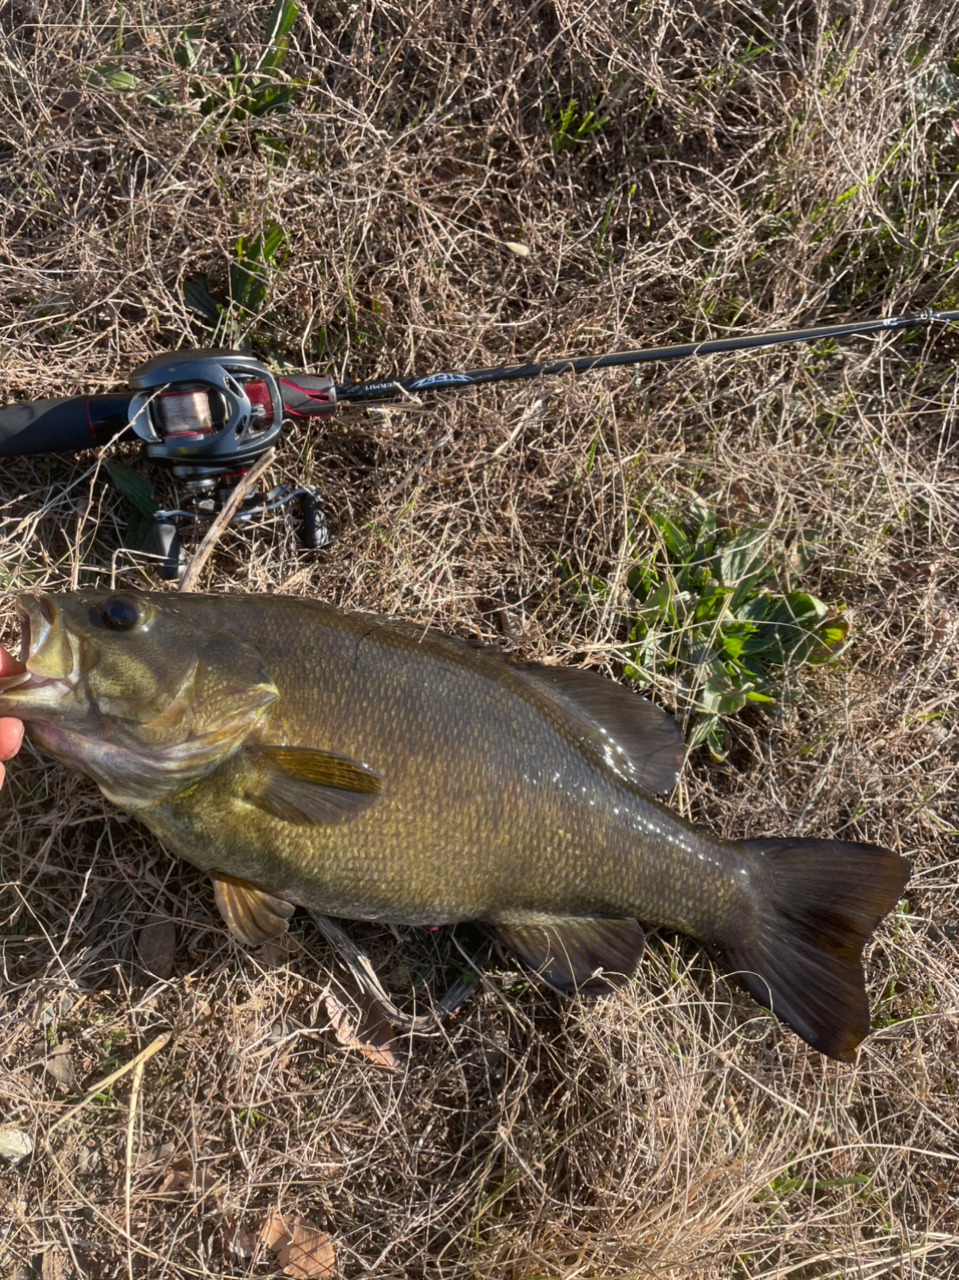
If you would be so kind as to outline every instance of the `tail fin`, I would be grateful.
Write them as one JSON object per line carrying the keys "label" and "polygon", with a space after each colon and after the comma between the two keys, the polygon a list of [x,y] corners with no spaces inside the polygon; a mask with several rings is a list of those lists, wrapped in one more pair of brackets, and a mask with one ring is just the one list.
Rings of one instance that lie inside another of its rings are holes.
{"label": "tail fin", "polygon": [[749,853],[759,855],[766,873],[756,878],[767,893],[750,934],[724,950],[740,981],[757,1001],[770,1009],[813,1047],[840,1061],[850,1061],[869,1028],[870,1018],[860,953],[877,924],[895,905],[909,877],[910,865],[894,853],[876,845],[812,839],[762,839],[741,842]]}

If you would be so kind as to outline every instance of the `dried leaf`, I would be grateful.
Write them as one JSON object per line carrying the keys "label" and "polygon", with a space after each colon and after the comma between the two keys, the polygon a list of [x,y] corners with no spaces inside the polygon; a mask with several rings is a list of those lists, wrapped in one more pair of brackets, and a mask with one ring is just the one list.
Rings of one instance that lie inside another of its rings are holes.
{"label": "dried leaf", "polygon": [[147,1168],[154,1165],[165,1167],[175,1152],[175,1145],[171,1142],[160,1144],[154,1144],[136,1155],[134,1163],[137,1168]]}
{"label": "dried leaf", "polygon": [[137,947],[142,965],[147,972],[160,979],[170,978],[174,967],[176,934],[174,922],[162,913],[154,911],[140,929],[137,936]]}
{"label": "dried leaf", "polygon": [[52,1049],[51,1053],[44,1063],[45,1071],[60,1085],[64,1087],[67,1091],[77,1093],[81,1092],[74,1070],[71,1053],[72,1045],[67,1041]]}
{"label": "dried leaf", "polygon": [[235,1256],[244,1260],[252,1258],[259,1244],[258,1236],[250,1234],[234,1214],[227,1214],[225,1220],[225,1248]]}
{"label": "dried leaf", "polygon": [[254,954],[259,962],[265,966],[272,967],[288,961],[292,957],[300,953],[302,947],[298,940],[287,933],[266,942],[256,948]]}
{"label": "dried leaf", "polygon": [[[169,1193],[175,1194],[190,1189],[193,1185],[193,1170],[189,1162],[181,1159],[174,1164],[166,1173],[158,1191],[161,1195]],[[187,1167],[183,1167],[185,1163]]]}
{"label": "dried leaf", "polygon": [[331,1239],[306,1219],[298,1218],[294,1220],[293,1240],[290,1244],[282,1246],[276,1254],[284,1275],[304,1280],[315,1280],[320,1277],[329,1277],[335,1274],[335,1251]]}
{"label": "dried leaf", "polygon": [[82,102],[82,94],[75,90],[67,90],[62,94],[54,105],[54,109],[58,111],[65,112],[72,110]]}
{"label": "dried leaf", "polygon": [[395,1038],[394,1029],[368,997],[357,997],[356,1002],[359,1008],[351,1011],[336,995],[332,993],[325,998],[325,1006],[337,1039],[341,1044],[358,1049],[376,1065],[385,1069],[396,1071],[400,1069],[400,1061],[393,1049]]}
{"label": "dried leaf", "polygon": [[321,1277],[329,1277],[335,1275],[335,1250],[331,1239],[307,1219],[297,1215],[285,1217],[274,1208],[264,1221],[259,1232],[259,1242],[275,1253],[283,1274],[298,1280],[316,1280]]}
{"label": "dried leaf", "polygon": [[275,1252],[281,1246],[289,1243],[293,1240],[292,1229],[288,1229],[286,1222],[278,1210],[272,1209],[264,1220],[259,1233],[259,1240],[266,1247]]}
{"label": "dried leaf", "polygon": [[213,1180],[208,1169],[204,1166],[197,1167],[189,1155],[182,1155],[171,1162],[159,1189],[159,1194],[191,1192],[197,1199],[207,1193]]}

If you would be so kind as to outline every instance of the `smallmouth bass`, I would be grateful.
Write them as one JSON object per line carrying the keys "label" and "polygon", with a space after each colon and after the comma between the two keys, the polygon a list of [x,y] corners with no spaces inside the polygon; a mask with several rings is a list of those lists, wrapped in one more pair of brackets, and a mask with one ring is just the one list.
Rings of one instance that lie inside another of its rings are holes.
{"label": "smallmouth bass", "polygon": [[722,839],[689,823],[653,797],[675,783],[683,749],[677,724],[651,702],[592,672],[518,662],[406,624],[291,597],[83,591],[19,596],[25,672],[0,679],[0,714],[21,717],[34,744],[94,779],[108,799],[137,816],[175,854],[210,874],[220,912],[237,939],[256,944],[283,932],[297,903],[330,915],[414,925],[478,921],[556,988],[591,992],[634,970],[645,944],[642,924],[684,932],[721,952],[740,983],[813,1047],[848,1062],[870,1027],[861,952],[874,928],[896,903],[910,874],[906,860],[880,846],[825,839]]}

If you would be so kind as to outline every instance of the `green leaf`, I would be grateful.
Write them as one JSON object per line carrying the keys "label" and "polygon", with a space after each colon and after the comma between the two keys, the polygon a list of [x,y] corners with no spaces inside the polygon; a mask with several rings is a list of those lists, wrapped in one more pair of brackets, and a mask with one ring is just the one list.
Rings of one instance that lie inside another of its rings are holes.
{"label": "green leaf", "polygon": [[183,298],[186,305],[201,315],[212,324],[217,324],[222,309],[210,293],[205,275],[199,274],[186,278],[183,287]]}
{"label": "green leaf", "polygon": [[276,0],[267,21],[264,36],[264,48],[255,68],[269,75],[277,69],[286,51],[288,43],[287,37],[295,22],[298,12],[298,6],[295,0]]}
{"label": "green leaf", "polygon": [[817,598],[805,592],[787,592],[783,597],[783,602],[793,618],[797,621],[805,623],[820,621],[828,615],[829,609],[825,603]]}
{"label": "green leaf", "polygon": [[154,515],[158,508],[153,497],[149,481],[142,475],[119,463],[107,462],[107,468],[111,481],[130,504],[131,510],[124,539],[125,546],[134,550],[151,550],[151,533]]}
{"label": "green leaf", "polygon": [[640,600],[645,600],[653,589],[656,582],[656,576],[652,567],[642,564],[636,564],[628,572],[626,581],[628,590]]}
{"label": "green leaf", "polygon": [[691,559],[692,549],[690,542],[680,527],[676,524],[666,515],[654,512],[650,514],[650,519],[661,535],[668,551],[675,560],[681,562],[687,562]]}
{"label": "green leaf", "polygon": [[741,634],[733,634],[723,629],[722,640],[725,653],[732,659],[738,659],[742,651],[746,637]]}
{"label": "green leaf", "polygon": [[251,312],[257,312],[265,300],[267,292],[269,270],[276,266],[275,257],[285,240],[285,232],[277,224],[268,224],[264,232],[251,239],[242,236],[237,239],[235,250],[237,260],[230,268],[230,295],[233,302]]}
{"label": "green leaf", "polygon": [[671,608],[672,594],[668,583],[663,583],[648,595],[645,601],[635,612],[646,621],[655,618],[661,618],[671,624],[675,624],[675,611]]}
{"label": "green leaf", "polygon": [[[202,38],[202,26],[194,24],[184,27],[181,32],[180,43],[175,47],[173,55],[175,64],[182,70],[188,70],[194,67],[199,57],[197,42]],[[204,11],[203,18],[208,15]]]}
{"label": "green leaf", "polygon": [[154,550],[152,535],[153,520],[140,511],[135,509],[131,511],[124,537],[124,543],[127,548],[138,551],[150,551]]}
{"label": "green leaf", "polygon": [[127,500],[135,510],[151,520],[158,508],[152,494],[150,483],[144,476],[125,466],[114,462],[107,462],[107,469],[112,483]]}
{"label": "green leaf", "polygon": [[715,511],[702,503],[697,501],[693,505],[691,515],[698,524],[695,540],[696,545],[695,558],[699,560],[711,555],[715,545],[716,525]]}
{"label": "green leaf", "polygon": [[720,579],[727,587],[734,589],[733,602],[734,607],[742,601],[767,568],[766,551],[769,535],[769,527],[764,525],[735,534],[721,548],[717,556],[717,572]]}
{"label": "green leaf", "polygon": [[113,64],[102,64],[86,75],[87,82],[95,87],[105,88],[120,92],[129,92],[136,87],[137,81],[131,73]]}
{"label": "green leaf", "polygon": [[698,714],[689,737],[689,747],[694,747],[705,741],[710,734],[717,734],[719,730],[719,721],[717,715],[707,714]]}
{"label": "green leaf", "polygon": [[285,240],[285,233],[278,225],[272,224],[266,231],[263,238],[262,255],[265,261],[272,264],[274,256]]}

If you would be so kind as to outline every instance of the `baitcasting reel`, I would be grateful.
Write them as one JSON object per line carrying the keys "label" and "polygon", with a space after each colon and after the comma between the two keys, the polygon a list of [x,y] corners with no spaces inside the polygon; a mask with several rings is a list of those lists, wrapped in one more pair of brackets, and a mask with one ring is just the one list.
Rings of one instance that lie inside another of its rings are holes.
{"label": "baitcasting reel", "polygon": [[[0,410],[0,455],[73,451],[108,441],[129,426],[142,441],[145,457],[169,470],[188,490],[183,508],[156,512],[152,528],[153,547],[163,558],[160,574],[168,580],[179,576],[185,566],[179,546],[178,519],[213,520],[228,499],[233,486],[279,438],[284,416],[311,417],[332,413],[337,401],[330,376],[279,377],[252,356],[229,350],[197,349],[154,358],[137,368],[130,377],[131,395],[80,397],[19,404]],[[294,502],[298,505],[302,540],[308,548],[320,548],[330,537],[316,488],[284,484],[265,492],[248,494],[233,518],[240,521]]]}
{"label": "baitcasting reel", "polygon": [[[185,567],[179,547],[177,519],[214,519],[228,499],[232,485],[280,438],[283,415],[316,416],[332,412],[336,402],[331,377],[303,375],[296,380],[280,379],[254,357],[231,351],[202,349],[153,359],[136,369],[129,380],[134,393],[127,409],[131,429],[144,441],[143,452],[152,461],[168,469],[189,490],[184,508],[155,513],[152,532],[155,549],[163,557],[161,576],[178,577]],[[323,546],[329,539],[328,527],[315,487],[284,484],[263,493],[248,494],[232,519],[245,520],[295,501],[298,505],[302,542],[312,550]]]}

